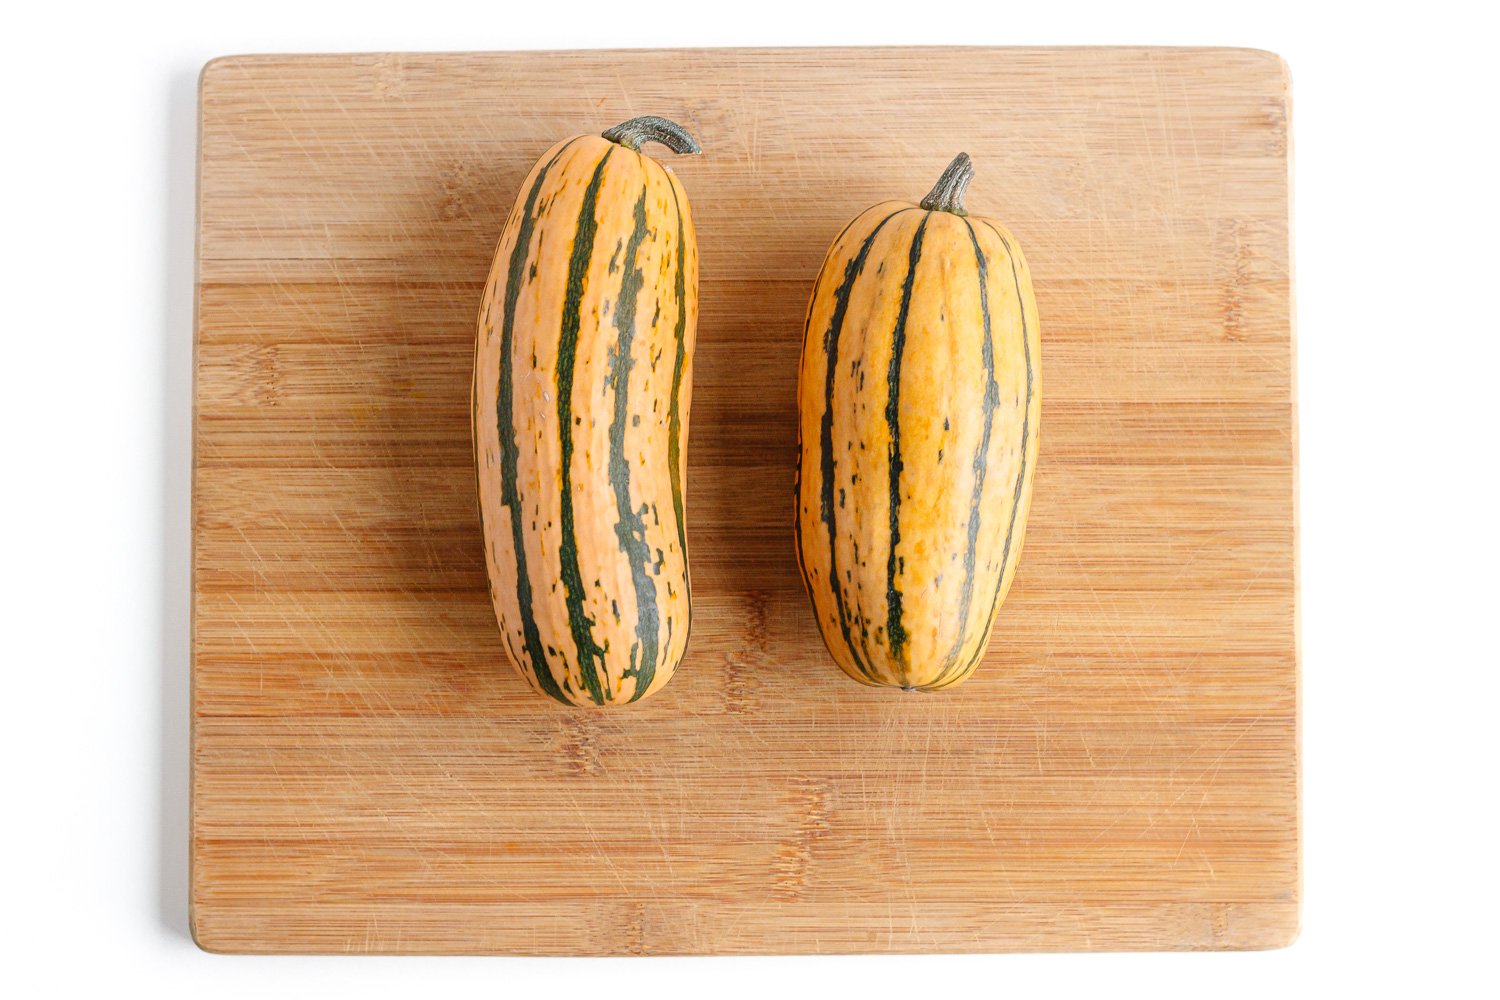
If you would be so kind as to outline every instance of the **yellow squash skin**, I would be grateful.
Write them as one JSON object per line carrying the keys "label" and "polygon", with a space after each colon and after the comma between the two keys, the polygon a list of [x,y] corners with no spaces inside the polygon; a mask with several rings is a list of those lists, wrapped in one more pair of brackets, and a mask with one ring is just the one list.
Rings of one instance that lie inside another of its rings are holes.
{"label": "yellow squash skin", "polygon": [[821,632],[836,662],[849,676],[867,684],[936,691],[964,681],[983,657],[998,609],[1013,580],[1022,546],[1038,449],[1041,394],[1039,325],[1029,269],[1014,236],[993,221],[962,214],[962,193],[973,170],[962,153],[922,205],[892,201],[865,210],[834,240],[809,303],[799,378],[799,443],[795,532],[799,562]]}
{"label": "yellow squash skin", "polygon": [[[565,704],[619,706],[661,690],[682,659],[689,633],[690,599],[683,505],[697,303],[698,256],[688,202],[676,175],[638,150],[641,134],[619,140],[581,135],[553,146],[530,172],[506,224],[482,299],[474,368],[473,422],[479,497],[491,594],[504,642],[519,670],[536,691]],[[679,129],[680,152],[698,152],[690,137]]]}

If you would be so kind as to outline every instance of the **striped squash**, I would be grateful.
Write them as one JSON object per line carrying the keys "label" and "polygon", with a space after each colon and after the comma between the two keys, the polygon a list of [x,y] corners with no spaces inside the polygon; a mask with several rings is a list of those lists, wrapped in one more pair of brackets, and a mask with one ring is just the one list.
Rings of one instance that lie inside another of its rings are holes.
{"label": "striped squash", "polygon": [[1014,576],[1022,545],[1037,454],[1040,404],[1039,329],[1029,270],[1013,235],[990,220],[966,215],[961,200],[974,171],[967,155],[959,154],[921,205],[895,201],[878,204],[859,215],[836,239],[818,276],[808,309],[800,371],[795,535],[799,563],[821,632],[837,664],[856,681],[920,690],[944,689],[968,678],[986,651],[993,621]]}
{"label": "striped squash", "polygon": [[647,117],[628,121],[598,136],[578,136],[555,145],[533,168],[507,221],[483,296],[477,337],[472,404],[479,496],[491,595],[505,644],[525,679],[540,693],[567,704],[610,705],[636,701],[664,687],[683,656],[689,632],[690,602],[683,499],[697,301],[698,254],[686,195],[673,173],[639,151],[642,141],[658,141],[679,153],[700,152],[690,135],[666,119]]}

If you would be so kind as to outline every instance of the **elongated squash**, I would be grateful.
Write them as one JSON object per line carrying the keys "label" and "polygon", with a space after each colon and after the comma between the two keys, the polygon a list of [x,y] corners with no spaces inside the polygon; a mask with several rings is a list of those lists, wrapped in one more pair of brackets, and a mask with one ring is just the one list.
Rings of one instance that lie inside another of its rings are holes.
{"label": "elongated squash", "polygon": [[683,498],[697,305],[698,256],[688,200],[676,175],[639,151],[642,141],[659,141],[678,153],[700,152],[691,135],[663,118],[631,119],[599,136],[577,136],[552,147],[532,169],[505,226],[481,303],[472,400],[479,496],[491,595],[505,644],[519,670],[537,691],[565,704],[609,705],[633,702],[662,689],[682,659],[689,633],[690,599]]}
{"label": "elongated squash", "polygon": [[799,563],[822,635],[836,662],[849,676],[868,684],[932,691],[958,684],[971,675],[986,650],[998,609],[1013,580],[1024,536],[1037,454],[1041,395],[1039,326],[1029,270],[1014,236],[993,221],[965,215],[962,198],[974,171],[967,155],[959,154],[921,205],[895,201],[878,204],[859,215],[836,239],[817,279],[808,308],[800,372],[795,536]]}

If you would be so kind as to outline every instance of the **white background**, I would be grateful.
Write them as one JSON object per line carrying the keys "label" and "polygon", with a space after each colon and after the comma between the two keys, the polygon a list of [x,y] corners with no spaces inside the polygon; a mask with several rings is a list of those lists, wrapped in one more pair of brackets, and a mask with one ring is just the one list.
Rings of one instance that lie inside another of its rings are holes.
{"label": "white background", "polygon": [[[9,6],[3,36],[3,295],[0,378],[5,450],[3,582],[4,799],[0,977],[18,996],[137,992],[159,996],[308,997],[343,988],[363,998],[432,994],[632,996],[897,993],[928,996],[1256,996],[1305,988],[1424,987],[1439,996],[1494,990],[1480,957],[1494,949],[1496,605],[1497,264],[1496,50],[1494,28],[1460,16],[1457,4],[1178,3],[945,2],[860,4],[671,2],[368,2],[348,6],[274,0],[199,2]],[[1302,939],[1287,951],[1245,955],[1106,955],[686,960],[234,958],[201,954],[186,936],[187,492],[195,76],[207,58],[241,52],[895,43],[1240,45],[1277,50],[1292,66],[1300,421],[1305,787],[1305,903]]]}

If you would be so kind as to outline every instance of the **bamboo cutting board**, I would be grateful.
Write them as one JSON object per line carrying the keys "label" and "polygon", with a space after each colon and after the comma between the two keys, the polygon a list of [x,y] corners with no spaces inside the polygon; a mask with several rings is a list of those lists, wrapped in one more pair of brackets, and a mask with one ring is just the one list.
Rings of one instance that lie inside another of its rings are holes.
{"label": "bamboo cutting board", "polygon": [[[211,951],[595,954],[1264,948],[1296,935],[1300,885],[1295,473],[1286,67],[1266,52],[1198,49],[849,49],[586,52],[230,58],[209,64],[202,81],[194,506],[192,913],[197,941]],[[487,595],[467,417],[476,308],[496,240],[526,170],[551,142],[647,112],[681,120],[708,154],[668,160],[692,195],[703,275],[687,498],[696,615],[686,663],[663,693],[626,711],[569,710],[533,695],[506,659]],[[824,650],[795,566],[791,530],[796,370],[806,298],[826,247],[848,219],[877,199],[920,197],[960,148],[977,161],[970,209],[1008,223],[1032,262],[1041,321],[1045,395],[1035,497],[1023,558],[985,664],[968,684],[937,696],[864,688],[842,676]]]}

